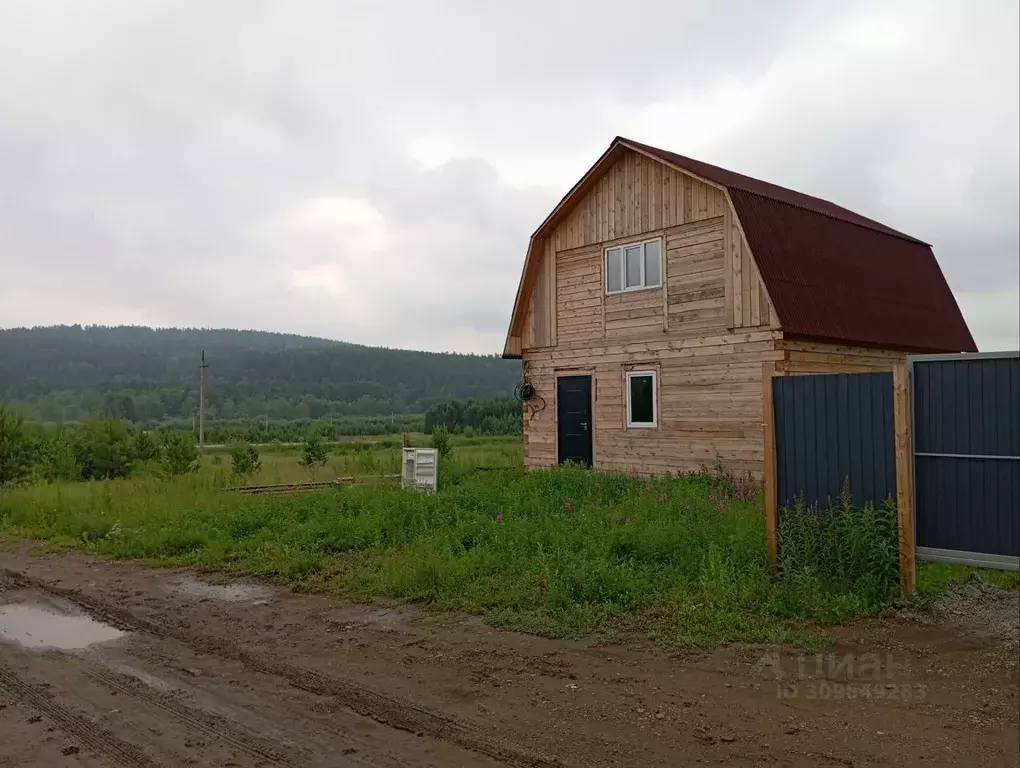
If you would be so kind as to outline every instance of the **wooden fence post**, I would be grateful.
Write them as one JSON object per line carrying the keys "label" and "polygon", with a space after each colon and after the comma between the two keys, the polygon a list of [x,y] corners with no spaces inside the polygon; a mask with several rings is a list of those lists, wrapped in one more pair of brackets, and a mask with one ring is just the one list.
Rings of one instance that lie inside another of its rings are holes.
{"label": "wooden fence post", "polygon": [[764,450],[764,472],[763,483],[767,554],[770,565],[777,566],[778,491],[773,394],[773,381],[776,371],[775,361],[763,363],[762,370],[763,389],[762,394]]}
{"label": "wooden fence post", "polygon": [[896,476],[900,577],[901,590],[904,596],[912,595],[916,590],[915,540],[913,503],[914,495],[912,463],[912,449],[910,408],[911,394],[906,363],[897,363],[893,371],[895,468]]}

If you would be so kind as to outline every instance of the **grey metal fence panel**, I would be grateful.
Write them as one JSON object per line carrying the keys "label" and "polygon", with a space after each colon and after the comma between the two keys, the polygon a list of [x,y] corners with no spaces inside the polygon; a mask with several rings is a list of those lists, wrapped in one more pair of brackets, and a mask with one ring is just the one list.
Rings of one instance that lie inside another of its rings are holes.
{"label": "grey metal fence panel", "polygon": [[983,355],[912,357],[913,409],[916,539],[920,558],[1015,567],[1020,553],[1020,355],[1012,352]]}
{"label": "grey metal fence panel", "polygon": [[825,505],[838,499],[847,482],[855,504],[880,503],[896,495],[893,414],[893,382],[891,373],[856,373],[778,377],[773,382],[773,399],[775,418],[778,502],[780,510],[802,498],[809,505]]}

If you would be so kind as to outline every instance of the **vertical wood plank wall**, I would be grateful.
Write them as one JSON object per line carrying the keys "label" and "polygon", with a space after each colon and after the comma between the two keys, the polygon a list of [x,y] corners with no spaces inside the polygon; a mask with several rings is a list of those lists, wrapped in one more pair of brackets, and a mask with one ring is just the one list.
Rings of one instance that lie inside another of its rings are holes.
{"label": "vertical wood plank wall", "polygon": [[727,257],[726,282],[726,314],[731,328],[744,327],[767,326],[778,328],[778,322],[766,289],[733,209],[727,209],[727,224],[725,250]]}
{"label": "vertical wood plank wall", "polygon": [[[558,341],[556,291],[550,286],[558,273],[554,263],[559,253],[594,268],[606,245],[632,240],[640,236],[664,235],[665,230],[685,224],[721,217],[723,222],[724,277],[723,292],[727,328],[780,327],[766,290],[729,200],[725,192],[629,149],[606,172],[564,217],[552,233],[536,246],[541,258],[528,301],[523,343],[525,349],[555,345]],[[649,319],[652,300],[648,299],[648,307],[626,306],[633,313],[628,319],[615,314],[615,320],[637,320],[632,311],[644,309]],[[683,301],[675,295],[667,299],[674,306]],[[618,307],[607,306],[609,312],[622,309],[622,303],[617,300]],[[697,311],[698,307],[690,306],[684,311]],[[663,314],[660,310],[658,322],[663,323]],[[610,303],[621,297],[609,297]]]}
{"label": "vertical wood plank wall", "polygon": [[[728,284],[750,292],[751,278],[759,279],[732,214],[725,192],[629,150],[596,182],[539,247],[544,263],[538,266],[525,325],[524,361],[538,397],[525,408],[525,462],[531,468],[557,463],[555,381],[559,374],[590,372],[593,376],[594,463],[600,469],[638,473],[660,473],[722,463],[733,471],[761,474],[764,462],[761,385],[762,361],[782,359],[774,346],[781,333],[770,327],[769,303],[759,282],[754,284],[757,301],[748,300],[746,317],[735,323],[726,294]],[[655,237],[663,239],[663,287],[606,296],[602,255],[607,245]],[[655,369],[658,374],[658,427],[651,430],[626,428],[625,372],[636,369]],[[727,280],[731,243],[744,263],[745,280]]]}
{"label": "vertical wood plank wall", "polygon": [[[585,372],[593,376],[594,466],[604,470],[654,474],[720,463],[732,472],[748,471],[760,478],[765,465],[763,369],[786,375],[812,371],[889,369],[904,353],[785,340],[726,192],[628,149],[535,247],[540,255],[525,315],[521,357],[538,396],[524,408],[525,464],[531,468],[556,464],[556,375]],[[606,246],[655,237],[663,240],[663,285],[657,288],[606,296],[602,256]],[[658,373],[658,426],[652,430],[626,428],[625,372],[653,368]]]}

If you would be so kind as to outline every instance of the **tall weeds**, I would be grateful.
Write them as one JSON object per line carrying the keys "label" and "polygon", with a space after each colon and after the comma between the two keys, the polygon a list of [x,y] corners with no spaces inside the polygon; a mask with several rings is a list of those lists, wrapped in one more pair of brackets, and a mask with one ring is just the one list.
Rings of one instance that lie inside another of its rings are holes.
{"label": "tall weeds", "polygon": [[[808,508],[802,501],[782,511],[779,526],[779,561],[781,578],[788,583],[811,581],[819,584],[831,593],[853,594],[854,612],[874,610],[887,603],[897,588],[899,576],[899,561],[897,511],[891,498],[877,508],[873,505],[855,506],[848,491],[844,490],[838,503],[827,508]],[[825,618],[839,620],[842,616],[834,615]]]}
{"label": "tall weeds", "polygon": [[889,576],[885,556],[869,548],[887,545],[884,511],[847,509],[831,519],[796,510],[783,513],[783,568],[778,575],[768,567],[760,498],[752,484],[711,472],[647,480],[564,467],[546,471],[503,469],[464,473],[432,495],[388,485],[363,485],[290,497],[246,497],[226,490],[227,473],[202,472],[171,480],[140,478],[89,483],[57,483],[18,489],[0,495],[0,530],[82,548],[112,558],[139,558],[163,565],[192,565],[257,573],[312,590],[352,597],[419,601],[440,609],[479,612],[492,624],[548,633],[578,635],[622,630],[646,632],[665,646],[704,646],[736,640],[806,642],[802,622],[844,621],[877,606]]}

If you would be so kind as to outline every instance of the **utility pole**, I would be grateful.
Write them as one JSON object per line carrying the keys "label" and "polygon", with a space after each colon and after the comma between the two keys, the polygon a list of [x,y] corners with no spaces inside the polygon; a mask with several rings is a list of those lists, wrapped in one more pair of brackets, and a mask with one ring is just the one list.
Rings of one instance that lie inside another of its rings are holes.
{"label": "utility pole", "polygon": [[199,427],[199,442],[200,452],[204,454],[204,434],[205,412],[206,401],[205,390],[205,373],[208,366],[205,360],[204,349],[201,354],[200,375],[200,404]]}

